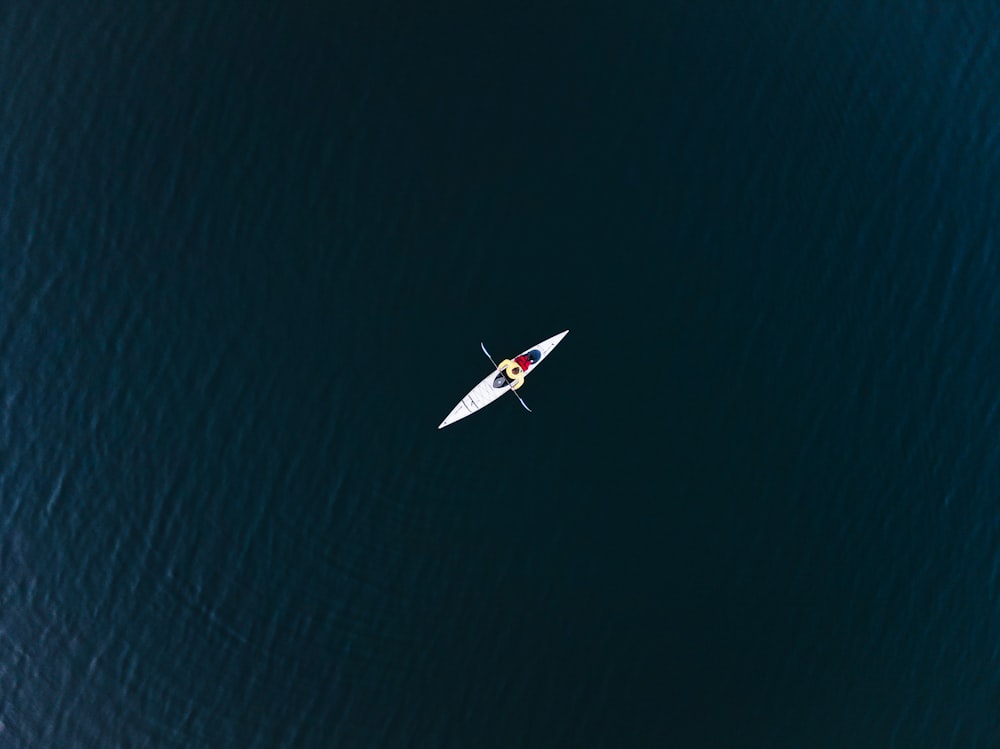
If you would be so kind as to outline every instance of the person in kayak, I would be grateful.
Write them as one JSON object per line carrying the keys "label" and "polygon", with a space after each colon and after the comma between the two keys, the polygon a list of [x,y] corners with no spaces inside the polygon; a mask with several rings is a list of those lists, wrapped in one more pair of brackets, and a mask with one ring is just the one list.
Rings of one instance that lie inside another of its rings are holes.
{"label": "person in kayak", "polygon": [[532,364],[539,362],[541,356],[541,352],[537,350],[532,350],[524,354],[520,355],[513,360],[505,360],[499,365],[498,369],[504,372],[508,380],[511,384],[512,389],[517,390],[523,383],[525,374]]}

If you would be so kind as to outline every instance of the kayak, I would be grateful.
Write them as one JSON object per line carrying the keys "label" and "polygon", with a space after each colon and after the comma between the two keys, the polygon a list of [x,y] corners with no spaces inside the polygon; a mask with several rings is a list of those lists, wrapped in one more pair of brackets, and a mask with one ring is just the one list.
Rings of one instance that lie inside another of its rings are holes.
{"label": "kayak", "polygon": [[[539,343],[521,353],[518,357],[529,357],[533,362],[523,370],[512,360],[504,360],[488,375],[461,400],[441,423],[437,429],[443,428],[474,413],[509,392],[515,392],[525,377],[533,372],[570,331],[566,330]],[[488,353],[483,345],[484,353]]]}

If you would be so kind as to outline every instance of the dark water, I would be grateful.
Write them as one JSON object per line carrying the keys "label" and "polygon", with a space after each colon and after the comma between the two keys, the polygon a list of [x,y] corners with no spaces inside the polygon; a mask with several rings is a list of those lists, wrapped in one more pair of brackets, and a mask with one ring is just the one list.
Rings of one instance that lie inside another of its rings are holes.
{"label": "dark water", "polygon": [[[360,3],[71,4],[13,0],[0,13],[0,747],[1000,747],[1000,183],[1000,15],[994,2],[932,3],[652,3],[464,8]],[[478,342],[505,356],[567,327],[572,332],[523,392],[534,415],[505,400],[441,432],[434,427],[488,368]]]}

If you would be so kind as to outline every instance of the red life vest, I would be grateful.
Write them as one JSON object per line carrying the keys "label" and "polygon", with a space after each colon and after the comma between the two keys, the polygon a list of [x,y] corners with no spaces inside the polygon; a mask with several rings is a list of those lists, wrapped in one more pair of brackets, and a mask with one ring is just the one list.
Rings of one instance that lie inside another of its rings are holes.
{"label": "red life vest", "polygon": [[521,367],[522,371],[526,372],[531,365],[531,361],[527,355],[521,355],[516,357],[514,361]]}

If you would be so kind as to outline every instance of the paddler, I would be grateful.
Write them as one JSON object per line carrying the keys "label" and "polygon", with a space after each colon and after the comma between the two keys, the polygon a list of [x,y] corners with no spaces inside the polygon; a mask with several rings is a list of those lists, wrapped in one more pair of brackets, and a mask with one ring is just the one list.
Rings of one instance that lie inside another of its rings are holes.
{"label": "paddler", "polygon": [[532,364],[537,363],[541,357],[541,352],[536,349],[516,357],[513,361],[506,359],[500,363],[498,369],[504,372],[511,383],[512,389],[517,390],[523,383],[525,374]]}

